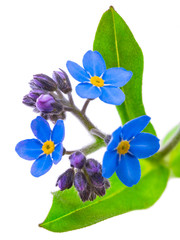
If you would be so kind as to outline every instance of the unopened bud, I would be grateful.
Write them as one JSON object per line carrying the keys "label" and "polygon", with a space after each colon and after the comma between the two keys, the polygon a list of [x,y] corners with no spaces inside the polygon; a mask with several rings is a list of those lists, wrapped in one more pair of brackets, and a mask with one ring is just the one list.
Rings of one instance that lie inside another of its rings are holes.
{"label": "unopened bud", "polygon": [[94,188],[95,193],[99,196],[104,196],[106,192],[104,185],[103,187],[98,188]]}
{"label": "unopened bud", "polygon": [[60,71],[55,71],[53,72],[53,76],[52,76],[54,81],[56,82],[58,87],[62,92],[66,94],[67,93],[72,91],[72,89],[70,81],[68,76],[65,71],[64,72],[61,68]]}
{"label": "unopened bud", "polygon": [[60,186],[59,187],[62,192],[63,190],[71,188],[72,184],[73,186],[74,174],[74,170],[71,168],[70,168],[61,175],[59,175],[61,176],[57,179],[56,186]]}
{"label": "unopened bud", "polygon": [[90,193],[91,193],[90,187],[88,184],[86,188],[84,191],[80,192],[79,191],[79,195],[82,201],[84,202],[88,200],[89,200]]}
{"label": "unopened bud", "polygon": [[49,94],[43,94],[39,96],[36,102],[36,106],[39,111],[46,113],[52,112],[54,108],[52,104],[55,103],[55,99]]}
{"label": "unopened bud", "polygon": [[76,168],[80,169],[84,166],[86,159],[86,158],[83,153],[80,152],[80,151],[76,151],[78,152],[75,152],[69,156],[71,166]]}
{"label": "unopened bud", "polygon": [[87,181],[85,175],[80,171],[79,171],[75,174],[74,181],[74,185],[78,192],[82,192],[86,190],[87,186]]}
{"label": "unopened bud", "polygon": [[37,74],[33,76],[33,80],[30,83],[31,88],[34,89],[39,89],[47,91],[55,91],[57,89],[57,85],[53,80],[53,79],[48,76],[44,74]]}
{"label": "unopened bud", "polygon": [[104,179],[101,173],[96,173],[92,175],[91,174],[90,179],[92,184],[96,187],[100,187],[104,186]]}
{"label": "unopened bud", "polygon": [[25,95],[23,98],[23,102],[22,100],[23,104],[24,104],[28,106],[32,106],[31,107],[35,106],[35,101],[30,97],[28,96],[30,95]]}
{"label": "unopened bud", "polygon": [[89,159],[86,161],[85,168],[87,172],[90,176],[96,173],[100,173],[102,172],[102,168],[100,163],[97,161],[93,159]]}

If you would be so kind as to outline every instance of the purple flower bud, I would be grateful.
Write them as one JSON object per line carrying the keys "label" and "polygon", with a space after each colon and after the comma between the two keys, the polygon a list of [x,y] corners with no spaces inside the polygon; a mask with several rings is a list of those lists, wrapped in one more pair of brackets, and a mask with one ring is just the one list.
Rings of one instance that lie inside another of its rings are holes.
{"label": "purple flower bud", "polygon": [[49,94],[43,94],[41,95],[40,95],[36,101],[36,106],[39,111],[46,113],[52,112],[54,108],[53,105],[54,102],[55,104],[55,99]]}
{"label": "purple flower bud", "polygon": [[91,192],[90,187],[88,184],[86,188],[84,191],[80,192],[79,191],[79,195],[82,201],[84,202],[88,200],[89,200],[89,199]]}
{"label": "purple flower bud", "polygon": [[98,188],[94,188],[95,193],[99,196],[104,196],[106,192],[104,185],[103,187]]}
{"label": "purple flower bud", "polygon": [[45,92],[41,90],[36,90],[32,91],[29,91],[31,92],[27,95],[31,98],[35,101],[36,101],[39,96]]}
{"label": "purple flower bud", "polygon": [[30,85],[32,89],[38,89],[48,91],[53,91],[57,89],[57,85],[56,84],[53,80],[53,79],[48,76],[44,74],[37,74],[33,76],[33,80],[30,83]]}
{"label": "purple flower bud", "polygon": [[28,96],[30,95],[25,95],[23,98],[23,102],[22,100],[23,104],[24,104],[28,106],[32,106],[31,107],[35,106],[35,101],[30,97]]}
{"label": "purple flower bud", "polygon": [[110,188],[110,184],[109,180],[104,178],[104,183],[105,189],[106,189]]}
{"label": "purple flower bud", "polygon": [[92,175],[91,174],[90,179],[92,184],[96,187],[100,187],[104,186],[104,179],[101,173],[96,173]]}
{"label": "purple flower bud", "polygon": [[94,201],[96,198],[96,194],[93,192],[91,192],[89,198],[90,201]]}
{"label": "purple flower bud", "polygon": [[86,161],[85,168],[87,172],[89,176],[90,174],[90,176],[96,173],[100,173],[102,172],[102,168],[100,163],[97,161],[93,159],[89,159]]}
{"label": "purple flower bud", "polygon": [[87,180],[84,174],[80,171],[79,171],[75,174],[74,181],[74,185],[78,192],[82,192],[86,190],[87,186]]}
{"label": "purple flower bud", "polygon": [[69,156],[70,161],[71,165],[71,167],[79,168],[80,169],[84,166],[86,159],[84,155],[84,154],[79,151],[78,151],[76,152],[75,152]]}
{"label": "purple flower bud", "polygon": [[68,76],[61,68],[60,71],[55,71],[53,72],[53,76],[52,76],[54,81],[57,83],[58,87],[62,92],[66,94],[67,93],[72,91],[72,89],[70,81]]}
{"label": "purple flower bud", "polygon": [[74,174],[74,170],[71,168],[70,168],[61,175],[60,175],[58,179],[57,178],[56,186],[60,186],[59,187],[62,192],[63,190],[71,188],[72,184],[73,186]]}

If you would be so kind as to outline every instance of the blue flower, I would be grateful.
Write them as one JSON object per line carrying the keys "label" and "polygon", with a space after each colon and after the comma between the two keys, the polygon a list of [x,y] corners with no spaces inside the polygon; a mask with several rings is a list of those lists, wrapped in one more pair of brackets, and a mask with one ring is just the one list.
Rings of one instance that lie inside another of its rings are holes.
{"label": "blue flower", "polygon": [[140,117],[139,117],[128,122],[122,127],[120,127],[112,133],[111,139],[107,147],[107,151],[105,153],[103,158],[102,173],[103,177],[108,178],[112,176],[115,171],[118,177],[122,183],[129,187],[131,187],[139,182],[141,175],[140,163],[138,159],[147,158],[155,154],[158,150],[160,146],[159,139],[155,136],[151,134],[147,133],[140,133],[146,127],[151,118],[145,115]]}
{"label": "blue flower", "polygon": [[55,125],[52,131],[51,130],[48,122],[43,118],[39,116],[31,122],[31,127],[32,131],[37,139],[27,139],[22,141],[17,144],[15,149],[18,155],[22,158],[28,160],[35,160],[31,168],[31,174],[36,177],[38,177],[44,174],[49,171],[52,166],[53,163],[56,164],[61,160],[63,153],[63,147],[62,142],[64,139],[65,132],[63,120],[58,120]]}
{"label": "blue flower", "polygon": [[118,67],[106,69],[106,65],[104,60],[100,53],[96,51],[89,50],[83,57],[83,63],[84,69],[76,63],[71,61],[67,61],[67,66],[68,70],[72,76],[74,78],[81,83],[76,86],[76,91],[78,95],[82,98],[94,99],[98,97],[104,102],[115,105],[121,105],[125,99],[125,95],[119,87],[123,86],[130,80],[132,76],[132,72],[128,71],[123,68]]}

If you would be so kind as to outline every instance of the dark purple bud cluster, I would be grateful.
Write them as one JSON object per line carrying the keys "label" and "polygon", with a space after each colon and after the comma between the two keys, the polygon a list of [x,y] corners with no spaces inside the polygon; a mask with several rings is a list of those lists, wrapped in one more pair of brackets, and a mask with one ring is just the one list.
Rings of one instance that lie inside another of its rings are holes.
{"label": "dark purple bud cluster", "polygon": [[102,167],[100,163],[93,159],[86,159],[86,158],[82,152],[78,151],[70,155],[69,160],[70,158],[70,164],[72,168],[69,169],[59,177],[57,181],[56,186],[60,186],[59,187],[61,191],[68,189],[74,184],[75,187],[80,197],[83,202],[90,200],[91,201],[95,200],[97,195],[100,196],[104,196],[106,192],[106,191],[110,186],[110,185],[109,181],[102,176]]}
{"label": "dark purple bud cluster", "polygon": [[[65,101],[63,101],[63,93],[65,94],[71,92],[72,90],[71,84],[68,76],[64,71],[60,69],[59,71],[55,71],[53,72],[53,76],[52,78],[44,74],[38,74],[34,75],[32,80],[30,82],[31,92],[30,90],[29,94],[25,95],[23,99],[23,103],[28,106],[33,107],[35,112],[40,112],[41,116],[54,122],[55,122],[59,119],[65,119]],[[60,98],[58,96],[62,95]]]}

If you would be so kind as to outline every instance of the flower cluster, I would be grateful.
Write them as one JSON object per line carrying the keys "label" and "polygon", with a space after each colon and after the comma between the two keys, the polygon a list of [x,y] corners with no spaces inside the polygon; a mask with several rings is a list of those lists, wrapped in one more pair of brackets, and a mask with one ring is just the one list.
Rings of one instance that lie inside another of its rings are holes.
{"label": "flower cluster", "polygon": [[61,191],[71,188],[74,185],[82,201],[84,202],[88,200],[92,201],[95,200],[96,196],[104,196],[106,192],[106,189],[110,187],[110,185],[109,181],[102,176],[102,168],[101,164],[97,161],[93,159],[86,159],[85,155],[82,152],[78,151],[70,155],[69,160],[70,158],[70,163],[71,167],[61,175],[60,175],[58,179],[57,178],[56,186],[60,186],[59,187]]}
{"label": "flower cluster", "polygon": [[[123,68],[118,67],[107,69],[104,59],[98,51],[88,51],[83,58],[83,68],[74,62],[67,60],[67,67],[71,76],[80,82],[76,87],[76,93],[82,98],[87,98],[81,111],[75,104],[71,94],[72,90],[71,84],[67,73],[61,69],[53,72],[52,77],[42,74],[38,74],[34,75],[30,83],[31,91],[22,99],[25,105],[33,107],[34,111],[41,115],[31,122],[31,128],[36,138],[23,140],[17,144],[15,150],[20,157],[27,160],[35,160],[31,168],[31,174],[36,177],[42,176],[49,171],[54,163],[55,165],[59,163],[63,155],[70,155],[69,158],[71,167],[64,172],[57,180],[56,186],[58,186],[61,192],[74,186],[83,202],[90,200],[93,201],[98,196],[104,196],[110,185],[108,180],[115,172],[122,183],[129,187],[131,187],[139,182],[141,175],[141,171],[139,159],[149,157],[156,153],[160,147],[158,138],[151,134],[142,132],[149,122],[151,117],[145,116],[141,116],[128,122],[123,126],[114,131],[111,135],[106,135],[96,128],[86,115],[85,112],[90,100],[97,98],[108,104],[119,105],[125,101],[125,96],[120,88],[129,82],[132,76],[132,72]],[[67,151],[62,144],[65,135],[64,122],[67,110],[77,117],[91,134],[95,135],[95,142],[79,150]],[[107,144],[107,150],[104,155],[102,165],[97,161],[91,158],[85,156]],[[50,126],[47,120],[51,120],[55,124],[52,132]]]}
{"label": "flower cluster", "polygon": [[55,122],[59,119],[64,119],[65,117],[65,111],[67,106],[66,101],[64,101],[62,93],[68,94],[68,93],[72,91],[72,89],[70,81],[68,76],[65,71],[64,72],[61,68],[59,71],[54,71],[52,75],[52,78],[44,74],[38,74],[34,75],[32,80],[30,82],[31,92],[30,90],[29,94],[25,95],[23,99],[23,103],[28,106],[33,107],[35,112],[40,113],[42,117],[46,118],[44,119],[49,119]]}

